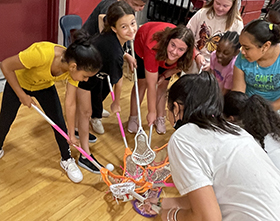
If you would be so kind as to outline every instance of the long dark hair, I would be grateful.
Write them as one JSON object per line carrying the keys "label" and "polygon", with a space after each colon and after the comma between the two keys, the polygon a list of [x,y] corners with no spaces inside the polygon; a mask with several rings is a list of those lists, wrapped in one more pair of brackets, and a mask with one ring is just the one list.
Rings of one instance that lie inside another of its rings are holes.
{"label": "long dark hair", "polygon": [[249,96],[242,92],[238,91],[229,91],[224,97],[224,108],[223,112],[226,118],[228,118],[231,116],[232,116],[236,119],[234,120],[240,120],[240,116],[241,112],[244,108],[248,99],[249,99]]}
{"label": "long dark hair", "polygon": [[270,5],[268,9],[269,9],[269,13],[271,11],[276,11],[274,12],[280,13],[280,1],[276,1],[274,4]]}
{"label": "long dark hair", "polygon": [[74,61],[77,65],[77,70],[81,70],[93,72],[96,72],[100,70],[102,66],[102,60],[99,52],[91,43],[91,37],[85,30],[81,29],[74,33],[73,39],[73,43],[69,45],[65,52],[63,57],[62,62],[66,62],[69,63],[70,61]]}
{"label": "long dark hair", "polygon": [[124,1],[118,1],[114,3],[108,8],[108,10],[106,15],[106,19],[102,33],[111,31],[111,27],[115,27],[117,21],[125,15],[127,15],[131,14],[135,15],[135,13],[134,11],[129,4]]}
{"label": "long dark hair", "polygon": [[241,121],[242,127],[256,139],[260,142],[261,145],[264,149],[264,140],[266,135],[271,134],[275,140],[280,140],[280,118],[279,114],[272,109],[271,104],[262,97],[258,95],[253,95],[250,97],[242,92],[235,91],[231,91],[225,95],[225,100],[224,113],[226,117],[234,116],[237,121]]}
{"label": "long dark hair", "polygon": [[280,140],[280,117],[278,113],[273,110],[269,102],[262,97],[258,95],[252,95],[247,101],[245,106],[241,112],[240,117],[244,126],[244,129],[260,142],[261,145],[264,149],[264,139],[266,135],[271,134],[275,140]]}
{"label": "long dark hair", "polygon": [[265,42],[270,41],[271,43],[271,45],[275,45],[279,43],[280,43],[280,28],[276,25],[261,19],[257,19],[259,20],[254,20],[247,24],[243,29],[241,33],[241,34],[245,32],[249,33],[250,34],[254,37],[254,40],[252,40],[258,47],[262,47]]}
{"label": "long dark hair", "polygon": [[204,71],[200,74],[187,74],[178,79],[171,87],[168,93],[168,109],[173,112],[174,106],[174,102],[176,102],[184,107],[184,112],[182,122],[184,124],[189,123],[193,123],[202,128],[211,130],[218,131],[225,133],[229,133],[237,135],[239,130],[237,126],[228,123],[224,118],[222,114],[223,110],[223,96],[220,89],[217,81],[214,75],[213,75],[208,72]]}
{"label": "long dark hair", "polygon": [[158,42],[156,46],[152,49],[157,51],[156,52],[156,60],[160,61],[165,60],[168,58],[167,53],[167,48],[169,43],[171,39],[179,39],[183,41],[187,46],[188,47],[186,52],[178,59],[177,64],[177,68],[186,72],[190,67],[192,65],[192,61],[194,44],[194,36],[191,30],[184,25],[180,25],[176,27],[172,29],[173,28],[167,27],[164,31],[156,32],[153,36],[153,40],[155,40]]}

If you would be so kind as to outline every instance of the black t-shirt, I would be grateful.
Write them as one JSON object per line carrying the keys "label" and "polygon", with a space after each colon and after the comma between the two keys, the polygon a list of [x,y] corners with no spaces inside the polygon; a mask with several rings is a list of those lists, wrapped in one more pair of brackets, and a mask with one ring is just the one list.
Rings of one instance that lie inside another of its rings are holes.
{"label": "black t-shirt", "polygon": [[116,35],[113,31],[108,32],[100,34],[96,37],[93,39],[92,43],[100,53],[102,60],[102,67],[100,71],[95,76],[88,78],[90,79],[86,82],[81,82],[79,83],[79,87],[84,89],[89,90],[93,87],[96,82],[96,78],[100,74],[104,73],[109,75],[110,77],[111,84],[116,84],[122,76],[123,74],[122,65],[123,67],[123,57],[124,51]]}
{"label": "black t-shirt", "polygon": [[90,15],[84,24],[82,28],[82,29],[86,30],[89,34],[93,36],[94,35],[100,33],[99,31],[98,22],[98,16],[101,14],[106,14],[110,5],[117,1],[118,0],[102,0],[96,7]]}
{"label": "black t-shirt", "polygon": [[111,81],[112,84],[116,84],[122,76],[123,72],[122,69],[123,63],[123,59],[124,51],[116,35],[113,31],[109,31],[111,32],[101,34],[93,40],[93,44],[101,54],[103,65],[100,71],[110,75]]}

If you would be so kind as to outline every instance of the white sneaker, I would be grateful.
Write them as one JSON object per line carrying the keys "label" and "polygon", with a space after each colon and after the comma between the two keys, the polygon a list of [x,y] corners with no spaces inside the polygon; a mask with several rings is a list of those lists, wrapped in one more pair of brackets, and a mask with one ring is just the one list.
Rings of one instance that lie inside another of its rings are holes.
{"label": "white sneaker", "polygon": [[104,132],[104,128],[102,124],[102,119],[100,118],[94,118],[92,119],[91,117],[90,121],[92,126],[92,128],[96,133],[100,134],[104,134],[105,130]]}
{"label": "white sneaker", "polygon": [[111,115],[110,114],[107,110],[103,109],[102,116],[102,117],[107,118]]}
{"label": "white sneaker", "polygon": [[4,154],[4,150],[2,148],[0,151],[0,160],[2,158]]}
{"label": "white sneaker", "polygon": [[138,129],[138,116],[130,116],[128,121],[128,125],[127,129],[129,133],[137,133]]}
{"label": "white sneaker", "polygon": [[165,118],[166,117],[158,117],[155,122],[156,130],[158,134],[164,134],[166,133]]}
{"label": "white sneaker", "polygon": [[75,183],[78,183],[82,181],[83,179],[83,175],[78,167],[75,162],[75,159],[71,158],[67,159],[69,160],[61,160],[60,164],[62,168],[66,171],[69,178],[69,179]]}

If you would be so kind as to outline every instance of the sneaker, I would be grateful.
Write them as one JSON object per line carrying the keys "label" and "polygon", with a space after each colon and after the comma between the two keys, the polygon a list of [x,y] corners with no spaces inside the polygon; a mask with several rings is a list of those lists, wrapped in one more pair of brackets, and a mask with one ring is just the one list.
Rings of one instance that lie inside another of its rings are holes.
{"label": "sneaker", "polygon": [[[97,137],[90,133],[89,134],[89,143],[95,143],[97,141]],[[75,136],[78,140],[79,138],[79,134],[77,129],[75,129]]]}
{"label": "sneaker", "polygon": [[166,117],[158,117],[155,122],[156,130],[158,134],[164,134],[166,133],[165,118]]}
{"label": "sneaker", "polygon": [[2,148],[0,151],[0,160],[2,158],[4,154],[4,150]]}
{"label": "sneaker", "polygon": [[82,181],[83,179],[83,175],[78,167],[75,162],[75,160],[74,158],[70,158],[66,160],[61,160],[60,164],[62,168],[66,171],[69,178],[69,179],[75,183],[78,183]]}
{"label": "sneaker", "polygon": [[102,116],[102,117],[106,118],[110,116],[110,114],[107,110],[103,109]]}
{"label": "sneaker", "polygon": [[102,119],[100,118],[91,118],[90,120],[92,127],[92,128],[96,133],[100,134],[104,134],[105,130],[104,132],[104,128],[102,124]]}
{"label": "sneaker", "polygon": [[[83,158],[82,154],[81,154],[78,161],[78,165],[89,171],[93,173],[100,174],[100,170],[91,162],[86,158]],[[102,167],[104,166],[98,162],[93,156],[92,154],[90,156]]]}
{"label": "sneaker", "polygon": [[127,129],[129,133],[137,133],[138,129],[138,117],[136,116],[130,116],[128,122],[128,127]]}

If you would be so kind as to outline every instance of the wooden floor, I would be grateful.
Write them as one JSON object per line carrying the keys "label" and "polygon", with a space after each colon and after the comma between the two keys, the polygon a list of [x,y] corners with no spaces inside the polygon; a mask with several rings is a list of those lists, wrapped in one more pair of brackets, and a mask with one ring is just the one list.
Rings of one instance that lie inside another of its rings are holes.
{"label": "wooden floor", "polygon": [[[125,221],[161,220],[160,217],[152,218],[145,218],[134,211],[131,202],[117,204],[113,199],[111,193],[108,193],[108,188],[102,180],[100,175],[93,174],[81,168],[84,178],[81,183],[75,184],[71,182],[59,164],[60,160],[60,154],[50,125],[34,110],[22,106],[19,111],[16,119],[7,137],[3,147],[5,154],[0,161],[0,221],[6,220],[11,221],[24,220],[31,221],[36,220],[40,221],[45,220],[53,221],[62,220],[68,220],[116,221],[120,220]],[[91,144],[91,150],[93,154],[99,161],[105,165],[110,162],[115,166],[114,174],[121,174],[120,165],[123,165],[122,160],[125,148],[119,128],[116,115],[111,114],[109,118],[103,118],[103,124],[106,132],[102,135],[98,135],[97,143]],[[130,148],[134,149],[134,134],[129,134],[126,129],[129,114],[130,94],[133,83],[127,78],[125,78],[122,93],[121,107],[122,109],[121,116],[126,133],[126,137]],[[169,137],[174,131],[167,121],[167,133],[164,135],[158,135],[154,130],[152,138],[152,147],[160,146],[168,142]],[[144,102],[141,108],[144,129],[149,132],[145,118],[147,111],[146,102]],[[59,82],[56,84],[62,103],[64,98],[65,86],[63,82]],[[165,188],[161,196],[173,196],[178,194],[175,188]],[[109,95],[104,102],[105,109],[110,110],[111,97]],[[71,148],[73,157],[78,160],[79,152],[75,148]],[[2,93],[0,93],[0,100],[2,97]]]}

